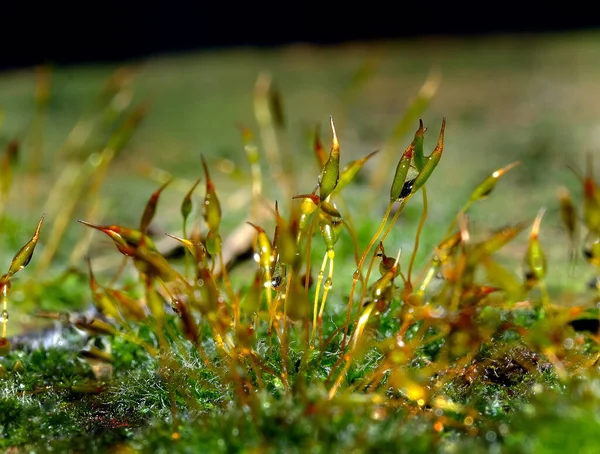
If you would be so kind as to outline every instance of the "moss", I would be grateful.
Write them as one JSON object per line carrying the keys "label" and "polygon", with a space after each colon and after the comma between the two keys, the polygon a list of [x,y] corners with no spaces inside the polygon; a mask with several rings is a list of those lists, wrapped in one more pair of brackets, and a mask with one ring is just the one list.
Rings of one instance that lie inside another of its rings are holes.
{"label": "moss", "polygon": [[[215,271],[221,260],[220,239],[234,222],[218,181],[206,181],[206,196],[201,204],[194,200],[193,221],[204,218],[211,228],[199,223],[182,242],[187,250],[185,257],[164,257],[154,246],[153,229],[147,229],[155,216],[172,228],[182,222],[172,203],[164,213],[157,207],[161,191],[151,193],[145,207],[137,207],[142,227],[132,209],[125,217],[111,212],[106,225],[84,223],[95,230],[89,254],[120,253],[129,259],[123,271],[116,259],[109,275],[96,280],[80,270],[54,275],[44,254],[40,274],[49,278],[11,279],[29,263],[37,238],[18,251],[0,285],[10,307],[26,301],[61,322],[56,343],[14,339],[12,352],[1,360],[0,447],[7,449],[99,452],[136,449],[147,452],[445,452],[511,450],[533,453],[556,447],[585,449],[596,428],[598,338],[576,326],[575,320],[597,316],[593,308],[561,306],[562,296],[548,293],[542,270],[524,283],[520,267],[514,275],[503,268],[512,262],[495,256],[507,249],[516,256],[513,240],[527,225],[523,223],[483,232],[464,216],[494,189],[500,174],[496,171],[465,200],[451,226],[422,225],[431,202],[404,182],[403,200],[391,203],[386,214],[354,207],[346,192],[329,197],[339,177],[336,163],[325,188],[317,184],[314,195],[295,200],[286,188],[277,218],[260,218],[260,243],[251,237],[260,263],[233,277]],[[123,151],[145,112],[145,105],[122,106],[114,100],[130,99],[128,88],[116,78],[90,110],[95,132],[89,143],[103,151],[100,155],[81,145],[70,158],[73,172],[82,178],[62,189],[64,207],[90,204],[90,215],[112,157]],[[278,128],[267,114],[278,94],[259,85],[256,97],[260,135],[277,139]],[[320,179],[312,164],[298,165],[299,193],[311,191]],[[291,183],[293,175],[281,175],[271,157],[272,174],[257,182],[259,166],[252,169],[253,180],[275,193],[277,181]],[[13,222],[3,217],[9,243],[23,244]],[[561,425],[587,440],[576,445],[558,433]],[[243,296],[255,290],[259,296],[252,309],[239,306]],[[438,171],[416,175],[419,182],[436,183]],[[56,268],[64,264],[69,251],[54,251]],[[382,252],[384,242],[388,250],[405,251],[396,261]],[[418,130],[405,155],[409,160],[418,144]],[[443,149],[443,128],[433,155],[439,158]],[[56,208],[55,219],[69,219],[73,213]],[[275,285],[271,278],[276,265],[282,279]],[[313,280],[306,289],[303,275],[307,269]],[[324,318],[315,324],[313,313],[323,309]],[[243,136],[245,146],[253,145],[251,132]],[[254,193],[253,208],[266,204]],[[75,312],[91,305],[95,308],[84,315]],[[537,232],[530,234],[527,242],[538,241]],[[286,165],[293,163],[291,154],[285,154]],[[595,183],[586,181],[587,196]],[[179,180],[184,192],[192,185]],[[66,243],[78,246],[69,234]]]}

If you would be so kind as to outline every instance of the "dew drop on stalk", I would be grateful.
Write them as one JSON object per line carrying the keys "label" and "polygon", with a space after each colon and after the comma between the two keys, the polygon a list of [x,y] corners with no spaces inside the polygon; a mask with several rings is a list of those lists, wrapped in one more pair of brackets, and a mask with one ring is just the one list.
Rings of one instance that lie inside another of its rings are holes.
{"label": "dew drop on stalk", "polygon": [[358,280],[360,276],[360,270],[358,269],[356,269],[353,274],[353,278],[354,280]]}
{"label": "dew drop on stalk", "polygon": [[9,314],[7,310],[3,310],[0,314],[0,323],[5,323],[7,322],[9,318]]}

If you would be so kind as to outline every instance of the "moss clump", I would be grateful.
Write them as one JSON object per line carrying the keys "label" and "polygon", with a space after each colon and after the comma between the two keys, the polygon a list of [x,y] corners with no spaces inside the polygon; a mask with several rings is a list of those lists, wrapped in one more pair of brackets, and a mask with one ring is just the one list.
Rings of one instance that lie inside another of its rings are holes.
{"label": "moss clump", "polygon": [[[398,160],[383,213],[357,217],[345,192],[367,160],[378,166],[372,153],[343,167],[343,137],[338,139],[332,118],[332,151],[325,152],[318,137],[313,141],[319,170],[309,181],[297,181],[276,139],[283,120],[274,113],[276,94],[262,78],[255,97],[263,144],[259,147],[248,128],[243,128],[243,141],[252,171],[249,219],[235,234],[226,231],[220,192],[209,171],[210,161],[202,158],[203,198],[199,205],[192,195],[198,184],[188,184],[178,214],[167,222],[183,226],[181,235],[169,234],[171,244],[184,250],[177,258],[161,249],[153,221],[162,216],[159,202],[174,182],[168,178],[151,194],[135,226],[120,225],[115,218],[102,224],[78,220],[90,229],[93,248],[76,245],[74,257],[114,247],[124,260],[115,260],[112,276],[96,275],[93,257],[87,262],[93,312],[82,314],[46,310],[35,315],[56,321],[61,338],[45,349],[23,340],[2,361],[0,416],[3,448],[102,451],[111,448],[158,452],[217,451],[275,452],[390,451],[403,447],[412,452],[446,452],[508,448],[525,451],[546,448],[529,434],[546,423],[557,428],[561,418],[541,397],[562,408],[572,427],[582,423],[584,437],[597,425],[592,404],[579,405],[568,392],[596,403],[598,334],[577,330],[578,320],[598,318],[594,294],[587,303],[568,307],[546,287],[546,257],[539,237],[544,209],[532,223],[512,223],[483,234],[469,224],[470,209],[490,195],[515,162],[493,172],[474,189],[449,226],[438,231],[437,246],[416,271],[430,202],[426,189],[444,155],[445,118],[432,153],[425,155],[423,122]],[[93,202],[111,161],[125,147],[147,108],[143,104],[119,111],[100,153],[85,155],[85,147],[70,149],[72,159],[86,177],[73,179],[63,207],[58,207],[39,266],[45,272],[64,234],[64,221],[69,219],[84,187]],[[0,284],[5,309],[18,301],[11,277],[29,263],[40,236],[41,221],[33,238],[16,254]],[[61,292],[81,292],[80,270],[57,285],[31,280],[17,291],[61,300]],[[588,241],[597,237],[600,193],[590,173],[584,177],[584,218]],[[529,233],[518,275],[509,271],[497,255],[525,230]],[[398,239],[398,220],[421,199],[414,237]],[[574,204],[563,195],[561,199],[567,227],[576,220]],[[270,202],[261,188],[279,181],[282,194]],[[250,250],[256,263],[242,269],[231,266]],[[594,240],[585,249],[589,262],[599,264]],[[109,99],[120,94],[119,81],[111,81],[105,94]],[[261,147],[271,167],[271,178],[262,176]],[[568,448],[570,441],[556,440],[557,444]],[[111,104],[104,99],[100,111]]]}

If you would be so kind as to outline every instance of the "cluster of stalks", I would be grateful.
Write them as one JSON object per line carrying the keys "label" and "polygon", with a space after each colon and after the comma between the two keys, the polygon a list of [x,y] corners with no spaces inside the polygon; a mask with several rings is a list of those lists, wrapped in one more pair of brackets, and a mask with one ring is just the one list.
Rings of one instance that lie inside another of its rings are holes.
{"label": "cluster of stalks", "polygon": [[[234,287],[223,254],[220,201],[206,161],[202,158],[205,191],[200,211],[204,226],[187,227],[194,206],[193,195],[201,180],[192,185],[181,203],[183,236],[166,234],[185,248],[185,267],[175,265],[159,252],[148,230],[169,180],[152,194],[137,226],[97,225],[84,220],[78,222],[107,235],[122,255],[135,266],[139,279],[133,291],[117,287],[119,269],[111,284],[104,286],[97,281],[90,265],[90,285],[98,317],[70,321],[96,336],[121,336],[144,347],[156,360],[174,401],[179,395],[192,410],[198,406],[192,389],[186,385],[191,379],[209,387],[215,384],[203,380],[202,370],[218,376],[220,387],[253,412],[260,412],[260,389],[288,394],[306,402],[310,386],[323,390],[324,399],[341,401],[358,393],[371,405],[386,412],[399,407],[431,416],[436,432],[452,427],[476,434],[479,414],[446,394],[446,385],[459,379],[485,379],[477,367],[481,352],[492,346],[496,361],[517,347],[531,352],[535,361],[520,362],[524,374],[541,374],[539,363],[547,360],[559,379],[592,366],[598,360],[598,335],[575,333],[567,324],[587,313],[585,306],[567,309],[552,304],[545,285],[546,259],[539,238],[543,208],[530,227],[522,279],[497,262],[494,254],[529,226],[525,222],[504,226],[481,238],[469,229],[469,208],[487,197],[516,162],[493,172],[476,187],[441,239],[420,276],[413,269],[428,208],[426,185],[443,156],[446,122],[444,118],[435,149],[427,156],[424,151],[425,128],[421,121],[410,145],[400,154],[390,187],[387,207],[379,227],[363,250],[348,215],[340,210],[343,191],[375,152],[341,167],[341,145],[331,118],[332,145],[328,154],[316,135],[313,148],[321,171],[303,194],[294,194],[276,140],[277,118],[266,99],[265,81],[259,79],[256,104],[261,134],[274,178],[284,185],[287,215],[276,201],[271,207],[275,227],[271,236],[263,220],[251,219],[257,268],[253,279],[243,290]],[[395,245],[386,243],[406,205],[420,196],[424,207],[406,271],[401,270],[401,251],[386,255]],[[596,266],[600,261],[600,193],[591,175],[584,179],[584,220],[590,232],[585,254]],[[252,167],[253,210],[261,204],[262,179],[259,150],[248,127],[241,130],[245,149]],[[355,245],[356,269],[351,276],[333,276],[337,242],[345,229]],[[333,284],[348,287],[344,322],[333,328],[324,321]],[[9,278],[28,262],[39,235],[39,225],[34,237],[16,257],[8,273],[0,281],[5,307]],[[571,200],[562,192],[563,213],[570,232],[574,232],[577,214]],[[311,253],[320,235],[326,251],[312,281]],[[377,358],[358,379],[350,380],[350,371],[375,351]],[[182,358],[198,354],[202,364],[195,370],[184,366]],[[396,328],[390,335],[379,329],[382,319],[394,320]],[[138,335],[141,324],[152,328],[154,343]],[[111,359],[99,352],[95,360]],[[177,415],[173,404],[175,439]]]}

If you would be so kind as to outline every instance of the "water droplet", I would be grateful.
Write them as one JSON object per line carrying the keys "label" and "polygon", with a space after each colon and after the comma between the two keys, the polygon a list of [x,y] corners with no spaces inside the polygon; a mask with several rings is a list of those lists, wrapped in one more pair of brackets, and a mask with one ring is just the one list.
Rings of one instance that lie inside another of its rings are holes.
{"label": "water droplet", "polygon": [[332,280],[329,276],[324,283],[324,287],[327,291],[328,290],[332,287]]}
{"label": "water droplet", "polygon": [[353,274],[353,280],[358,280],[360,276],[360,270],[358,269],[356,269]]}
{"label": "water droplet", "polygon": [[204,280],[202,279],[198,279],[197,282],[197,286],[202,287],[204,284]]}
{"label": "water droplet", "polygon": [[488,431],[485,436],[485,437],[488,442],[492,442],[496,441],[497,436],[496,432],[492,431]]}
{"label": "water droplet", "polygon": [[9,314],[8,311],[4,310],[0,313],[0,323],[5,323],[7,322],[9,318]]}
{"label": "water droplet", "polygon": [[569,350],[573,348],[574,344],[574,342],[572,338],[568,338],[564,340],[563,345],[567,350]]}

